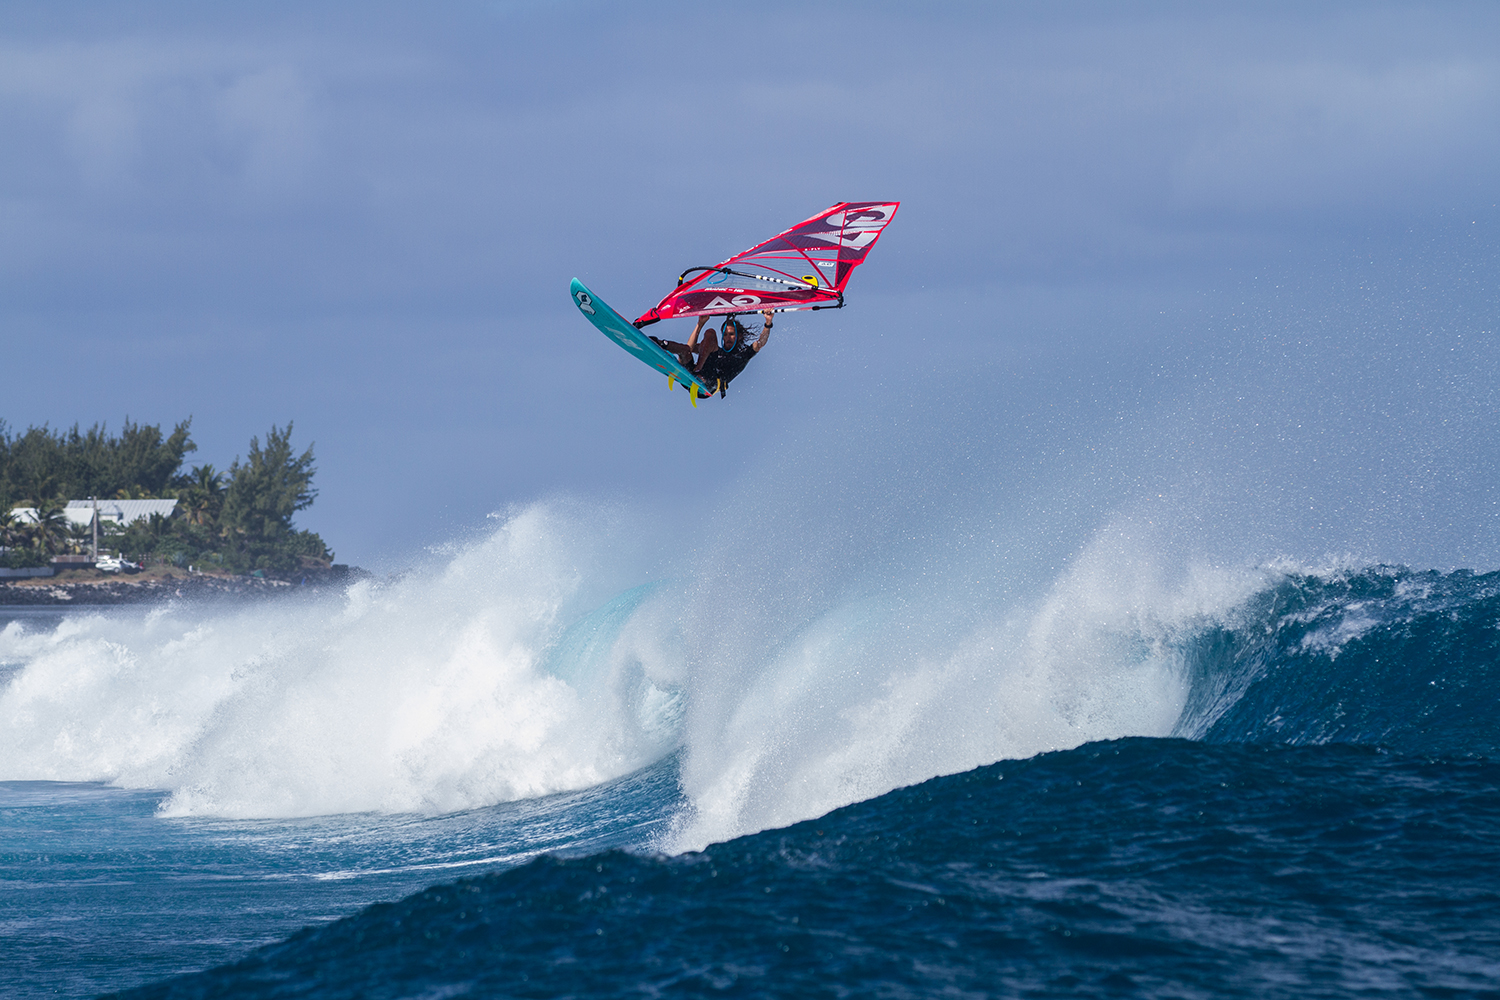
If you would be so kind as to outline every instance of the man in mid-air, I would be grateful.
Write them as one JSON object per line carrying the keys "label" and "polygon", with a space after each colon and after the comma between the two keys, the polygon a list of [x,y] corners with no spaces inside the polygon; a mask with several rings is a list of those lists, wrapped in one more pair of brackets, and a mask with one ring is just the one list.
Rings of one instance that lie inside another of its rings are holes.
{"label": "man in mid-air", "polygon": [[700,315],[687,344],[650,338],[659,346],[676,356],[680,363],[713,391],[717,390],[722,397],[728,383],[735,378],[767,343],[773,323],[772,310],[766,310],[761,313],[765,321],[758,338],[753,343],[748,340],[749,331],[733,316],[726,317],[719,333],[710,326],[704,331],[709,317]]}

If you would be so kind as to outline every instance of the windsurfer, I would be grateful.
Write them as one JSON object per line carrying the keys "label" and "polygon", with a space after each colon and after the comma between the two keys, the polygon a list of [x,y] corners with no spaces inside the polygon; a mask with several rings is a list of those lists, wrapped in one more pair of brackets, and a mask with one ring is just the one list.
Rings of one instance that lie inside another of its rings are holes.
{"label": "windsurfer", "polygon": [[699,316],[695,327],[686,344],[652,338],[661,347],[677,356],[679,362],[712,389],[720,390],[736,377],[767,343],[773,323],[773,314],[770,309],[762,312],[765,321],[757,340],[749,342],[749,331],[733,316],[726,317],[719,332],[707,324],[708,316]]}

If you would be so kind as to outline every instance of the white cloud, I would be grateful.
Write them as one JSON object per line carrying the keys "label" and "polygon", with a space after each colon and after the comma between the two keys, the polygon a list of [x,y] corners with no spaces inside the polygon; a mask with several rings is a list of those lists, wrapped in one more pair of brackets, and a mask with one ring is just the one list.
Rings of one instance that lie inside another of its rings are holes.
{"label": "white cloud", "polygon": [[317,100],[305,77],[284,51],[214,42],[132,38],[90,43],[0,44],[0,122],[26,130],[31,142],[0,155],[0,175],[13,190],[20,177],[54,191],[68,188],[68,179],[49,175],[44,180],[28,169],[37,159],[58,154],[87,194],[140,192],[191,178],[195,184],[237,184],[251,190],[293,181],[313,157],[317,142]]}
{"label": "white cloud", "polygon": [[241,75],[220,92],[216,104],[227,146],[238,150],[244,176],[250,185],[275,187],[297,180],[316,153],[318,130],[313,96],[303,74],[294,65],[278,64]]}

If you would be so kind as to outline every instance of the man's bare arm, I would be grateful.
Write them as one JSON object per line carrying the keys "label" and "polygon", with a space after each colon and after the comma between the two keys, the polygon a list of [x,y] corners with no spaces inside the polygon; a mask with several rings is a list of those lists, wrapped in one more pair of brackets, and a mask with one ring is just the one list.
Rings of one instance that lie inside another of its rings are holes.
{"label": "man's bare arm", "polygon": [[708,318],[706,315],[700,315],[687,343],[689,351],[696,351],[700,334],[706,323]]}
{"label": "man's bare arm", "polygon": [[770,309],[762,311],[765,322],[762,330],[758,338],[752,345],[753,350],[758,353],[768,342],[771,328],[773,324],[773,313]]}
{"label": "man's bare arm", "polygon": [[767,309],[762,309],[759,314],[765,317],[765,324],[760,329],[760,336],[756,338],[756,342],[750,344],[750,349],[759,354],[761,348],[767,344],[771,338],[771,310]]}

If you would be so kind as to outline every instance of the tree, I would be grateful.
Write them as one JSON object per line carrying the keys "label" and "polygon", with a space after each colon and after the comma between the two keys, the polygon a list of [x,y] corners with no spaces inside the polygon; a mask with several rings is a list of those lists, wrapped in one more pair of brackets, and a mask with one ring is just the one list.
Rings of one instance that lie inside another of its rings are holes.
{"label": "tree", "polygon": [[298,457],[291,444],[292,422],[283,430],[273,425],[267,434],[264,449],[256,437],[252,437],[245,463],[237,459],[231,464],[221,520],[237,537],[238,544],[231,560],[237,569],[261,569],[288,573],[298,568],[303,557],[324,563],[333,557],[320,537],[311,532],[298,532],[291,523],[294,513],[311,506],[318,492],[311,484],[316,471],[312,445]]}
{"label": "tree", "polygon": [[7,425],[0,421],[0,503],[22,498],[37,499],[99,497],[143,498],[170,495],[170,489],[186,454],[197,449],[190,436],[191,418],[176,425],[171,434],[164,436],[159,426],[133,423],[127,416],[119,436],[110,435],[101,423],[82,433],[76,423],[68,432],[54,432],[46,425],[28,428],[25,433],[12,438]]}
{"label": "tree", "polygon": [[49,556],[60,552],[70,547],[70,524],[64,512],[64,504],[56,500],[37,501],[34,510],[33,520],[22,527],[26,543],[36,554]]}
{"label": "tree", "polygon": [[[118,439],[108,439],[107,460],[103,471],[109,479],[140,497],[159,497],[169,495],[169,486],[188,452],[196,451],[197,445],[191,441],[189,432],[191,418],[178,423],[170,436],[164,439],[159,426],[134,424],[126,417]],[[102,483],[87,491],[89,495],[102,495]],[[72,440],[78,440],[76,425],[72,433]]]}
{"label": "tree", "polygon": [[293,426],[289,421],[284,431],[272,426],[266,437],[266,447],[261,449],[258,438],[252,437],[246,462],[242,465],[237,457],[229,470],[230,483],[225,499],[224,516],[229,525],[254,538],[271,539],[290,532],[292,515],[312,504],[317,492],[311,485],[315,470],[312,445],[300,456],[294,457],[290,439]]}
{"label": "tree", "polygon": [[192,468],[187,487],[179,491],[179,500],[185,509],[184,513],[188,523],[199,526],[209,526],[217,521],[223,508],[225,491],[225,476],[209,464]]}
{"label": "tree", "polygon": [[7,502],[0,511],[0,548],[4,548],[0,555],[0,564],[8,568],[22,568],[47,565],[48,557],[45,550],[34,550],[31,546],[26,526],[15,517],[12,509]]}
{"label": "tree", "polygon": [[67,523],[68,550],[74,553],[83,553],[91,547],[93,532],[92,522],[75,522],[70,519]]}
{"label": "tree", "polygon": [[282,429],[273,425],[263,441],[252,437],[246,461],[236,458],[226,475],[211,465],[196,466],[186,475],[179,473],[184,455],[197,449],[189,437],[190,420],[181,421],[168,436],[157,426],[137,424],[127,418],[118,437],[98,423],[85,432],[76,425],[64,434],[42,425],[17,436],[0,420],[0,511],[7,515],[16,499],[43,511],[42,524],[0,525],[0,541],[6,561],[41,560],[64,547],[71,539],[61,515],[62,500],[90,497],[128,499],[176,496],[180,504],[171,516],[137,520],[128,525],[100,525],[108,542],[136,558],[214,565],[237,571],[260,570],[289,574],[331,562],[333,554],[317,534],[294,527],[293,514],[310,506],[315,497],[313,448],[297,454],[291,446],[292,423]]}
{"label": "tree", "polygon": [[28,506],[37,506],[44,501],[54,499],[62,495],[65,490],[62,453],[57,438],[44,428],[29,428],[26,433],[10,442],[6,474],[8,495],[11,499],[24,498],[30,501]]}

